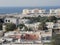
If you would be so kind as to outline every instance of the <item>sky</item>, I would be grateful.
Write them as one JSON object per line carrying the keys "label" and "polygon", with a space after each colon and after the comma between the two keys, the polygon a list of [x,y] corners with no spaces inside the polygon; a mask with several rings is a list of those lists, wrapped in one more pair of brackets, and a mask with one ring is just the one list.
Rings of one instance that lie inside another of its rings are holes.
{"label": "sky", "polygon": [[30,7],[35,7],[39,6],[37,7],[44,6],[60,6],[60,0],[0,0],[0,7],[7,7],[5,6],[10,7],[27,7],[25,6]]}

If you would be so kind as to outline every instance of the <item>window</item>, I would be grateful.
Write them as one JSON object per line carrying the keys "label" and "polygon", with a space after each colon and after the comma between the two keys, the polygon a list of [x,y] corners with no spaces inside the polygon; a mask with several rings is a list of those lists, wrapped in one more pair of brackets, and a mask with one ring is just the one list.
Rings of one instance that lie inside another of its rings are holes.
{"label": "window", "polygon": [[10,22],[10,20],[7,21]]}
{"label": "window", "polygon": [[8,21],[6,20],[5,20],[6,22]]}
{"label": "window", "polygon": [[52,38],[48,36],[47,35],[46,40],[50,40]]}
{"label": "window", "polygon": [[45,32],[50,32],[47,30],[45,30]]}
{"label": "window", "polygon": [[42,37],[42,40],[51,40],[51,37],[49,36],[45,37]]}

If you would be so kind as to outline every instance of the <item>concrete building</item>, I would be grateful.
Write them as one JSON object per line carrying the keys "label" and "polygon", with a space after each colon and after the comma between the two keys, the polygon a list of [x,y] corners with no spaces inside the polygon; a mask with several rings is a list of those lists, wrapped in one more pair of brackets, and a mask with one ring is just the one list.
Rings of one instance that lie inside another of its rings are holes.
{"label": "concrete building", "polygon": [[56,13],[55,9],[50,9],[50,14],[56,14]]}
{"label": "concrete building", "polygon": [[15,31],[8,31],[10,32],[6,32],[4,36],[7,37],[8,36],[15,35],[19,35],[21,34]]}
{"label": "concrete building", "polygon": [[50,14],[55,14],[59,15],[60,13],[60,9],[50,9]]}
{"label": "concrete building", "polygon": [[25,24],[28,28],[32,28],[34,31],[37,30],[38,30],[38,25],[41,23],[39,22],[35,23],[29,24]]}
{"label": "concrete building", "polygon": [[19,18],[13,17],[5,17],[4,22],[5,23],[13,23],[17,25],[19,24]]}
{"label": "concrete building", "polygon": [[43,43],[46,43],[49,42],[47,43],[51,42],[52,36],[52,29],[48,29],[50,30],[42,31],[41,34],[41,38]]}
{"label": "concrete building", "polygon": [[60,23],[54,23],[53,29],[60,29]]}
{"label": "concrete building", "polygon": [[22,23],[26,24],[29,23],[30,20],[28,19],[19,19],[19,24]]}
{"label": "concrete building", "polygon": [[53,29],[54,23],[52,22],[46,22],[47,28],[52,29]]}
{"label": "concrete building", "polygon": [[[10,39],[11,38],[12,39],[13,39],[17,38],[17,42],[13,42],[16,43],[50,43],[51,41],[52,34],[52,30],[50,29],[51,30],[40,31],[32,32],[34,31],[29,32],[31,31],[22,31],[24,32],[20,31],[20,33],[13,32],[9,32],[5,33],[5,37],[11,37],[10,38],[5,38],[5,39],[10,40]],[[25,37],[25,38],[24,39],[24,37]],[[19,42],[19,40],[20,40],[20,41]]]}
{"label": "concrete building", "polygon": [[22,13],[23,14],[28,15],[33,14],[37,14],[42,13],[42,14],[46,12],[46,10],[44,9],[24,9]]}

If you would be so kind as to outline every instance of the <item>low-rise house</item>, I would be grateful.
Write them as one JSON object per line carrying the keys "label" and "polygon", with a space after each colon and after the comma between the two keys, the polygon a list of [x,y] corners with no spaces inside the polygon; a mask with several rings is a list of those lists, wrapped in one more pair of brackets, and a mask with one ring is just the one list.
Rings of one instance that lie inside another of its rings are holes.
{"label": "low-rise house", "polygon": [[56,14],[56,10],[55,12],[56,9],[50,9],[50,14]]}
{"label": "low-rise house", "polygon": [[53,28],[53,32],[58,33],[60,33],[60,23],[55,23]]}
{"label": "low-rise house", "polygon": [[21,34],[15,31],[9,31],[10,32],[6,32],[4,35],[6,38],[6,36],[15,35],[19,35]]}
{"label": "low-rise house", "polygon": [[6,35],[3,37],[9,37],[13,39],[18,39],[16,40],[14,41],[16,42],[17,40],[17,44],[19,41],[19,44],[22,40],[22,43],[28,41],[28,42],[31,41],[37,43],[41,42],[40,43],[43,41],[43,43],[51,42],[52,32],[52,30],[42,31],[44,30],[40,31],[35,31],[37,32],[33,31],[19,31],[21,32],[17,34],[15,33],[10,33],[12,32],[8,33],[10,32],[4,34]]}
{"label": "low-rise house", "polygon": [[[21,35],[19,32],[13,31],[9,31],[11,32],[6,32],[4,36],[5,38],[4,39],[8,40],[13,39],[10,41],[15,42],[20,43],[20,41],[21,37],[20,39]],[[7,37],[9,38],[6,38]]]}
{"label": "low-rise house", "polygon": [[28,28],[32,28],[34,30],[38,30],[38,25],[41,23],[39,22],[35,23],[29,24],[25,24]]}
{"label": "low-rise house", "polygon": [[47,28],[52,29],[54,25],[54,23],[52,22],[46,22],[46,24]]}
{"label": "low-rise house", "polygon": [[55,23],[54,26],[55,29],[60,29],[60,23]]}
{"label": "low-rise house", "polygon": [[29,41],[36,40],[32,42],[39,43],[39,42],[42,43],[50,43],[52,38],[52,30],[50,29],[48,30],[42,31],[38,31],[30,33],[29,32],[24,34],[24,36],[23,34],[21,38],[25,40],[31,40]]}
{"label": "low-rise house", "polygon": [[[26,24],[24,24],[28,27],[30,27],[34,30],[38,30],[38,25],[39,27],[40,22],[36,22],[38,23]],[[52,22],[46,22],[46,27],[49,29],[53,29],[54,23]]]}
{"label": "low-rise house", "polygon": [[26,24],[24,23],[29,23],[30,20],[28,19],[19,19],[19,24],[23,23]]}
{"label": "low-rise house", "polygon": [[42,31],[41,34],[41,38],[43,43],[50,43],[52,38],[52,29],[48,29],[50,30]]}
{"label": "low-rise house", "polygon": [[13,39],[14,38],[7,37],[3,37],[4,40],[9,41],[11,42]]}
{"label": "low-rise house", "polygon": [[13,23],[17,25],[21,23],[29,23],[30,20],[28,19],[22,19],[15,17],[5,17],[4,22],[5,23]]}
{"label": "low-rise house", "polygon": [[5,17],[4,22],[5,23],[13,23],[17,25],[19,24],[19,18],[13,17]]}
{"label": "low-rise house", "polygon": [[35,34],[24,34],[26,35],[22,35],[21,38],[21,39],[28,40],[38,40],[39,39],[39,35]]}

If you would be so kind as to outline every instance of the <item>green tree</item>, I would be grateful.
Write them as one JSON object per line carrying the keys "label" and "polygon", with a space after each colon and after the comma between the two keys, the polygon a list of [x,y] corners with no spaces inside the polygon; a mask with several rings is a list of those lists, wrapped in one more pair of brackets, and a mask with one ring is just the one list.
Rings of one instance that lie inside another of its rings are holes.
{"label": "green tree", "polygon": [[26,26],[24,26],[24,28],[25,30],[23,31],[28,31],[28,27]]}
{"label": "green tree", "polygon": [[56,22],[57,20],[58,19],[54,16],[50,16],[49,18],[48,16],[48,21],[51,22]]}
{"label": "green tree", "polygon": [[24,24],[19,24],[18,26],[21,30],[25,25]]}
{"label": "green tree", "polygon": [[7,23],[6,26],[6,30],[8,31],[12,31],[16,29],[17,28],[15,24],[11,23]]}
{"label": "green tree", "polygon": [[38,30],[47,30],[48,28],[46,26],[45,22],[41,22],[41,23],[40,25],[39,23]]}
{"label": "green tree", "polygon": [[18,26],[21,30],[24,26],[24,31],[32,31],[32,28],[28,28],[25,24],[19,24]]}
{"label": "green tree", "polygon": [[27,25],[26,27],[25,24],[19,24],[18,26],[21,30],[24,26],[24,31],[27,31],[28,29]]}

